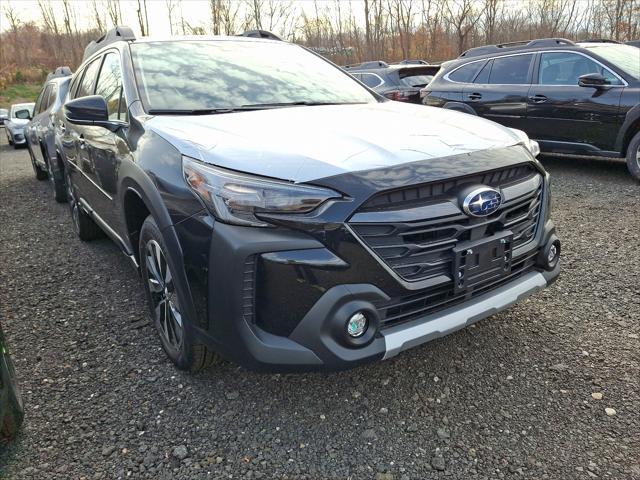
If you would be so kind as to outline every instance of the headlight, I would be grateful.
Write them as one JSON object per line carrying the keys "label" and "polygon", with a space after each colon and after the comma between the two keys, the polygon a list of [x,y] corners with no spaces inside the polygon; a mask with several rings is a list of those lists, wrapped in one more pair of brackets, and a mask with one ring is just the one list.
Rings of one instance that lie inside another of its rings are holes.
{"label": "headlight", "polygon": [[540,153],[540,149],[539,144],[535,140],[531,140],[525,132],[521,130],[513,128],[509,128],[520,140],[523,144],[530,152],[535,159]]}
{"label": "headlight", "polygon": [[342,197],[338,193],[328,189],[297,184],[242,174],[203,163],[188,157],[182,156],[182,164],[184,177],[187,183],[217,219],[224,222],[239,225],[264,227],[269,225],[261,220],[255,215],[261,213],[305,213],[310,212],[329,199]]}

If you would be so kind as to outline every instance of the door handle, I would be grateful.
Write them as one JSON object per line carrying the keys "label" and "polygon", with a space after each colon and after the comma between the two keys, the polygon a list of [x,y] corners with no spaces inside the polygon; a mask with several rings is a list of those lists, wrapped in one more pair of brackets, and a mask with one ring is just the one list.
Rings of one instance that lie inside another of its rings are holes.
{"label": "door handle", "polygon": [[546,102],[548,98],[545,95],[537,94],[536,95],[530,96],[529,99],[532,103],[542,103]]}
{"label": "door handle", "polygon": [[468,99],[472,101],[480,100],[482,98],[482,94],[478,93],[472,93],[468,95]]}

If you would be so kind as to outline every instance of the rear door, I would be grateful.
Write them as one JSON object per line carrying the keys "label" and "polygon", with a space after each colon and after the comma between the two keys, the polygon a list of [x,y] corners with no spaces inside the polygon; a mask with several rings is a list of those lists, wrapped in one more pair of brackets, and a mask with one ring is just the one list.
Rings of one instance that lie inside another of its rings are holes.
{"label": "rear door", "polygon": [[[95,175],[87,147],[86,137],[92,135],[92,131],[99,127],[72,124],[66,121],[66,128],[65,137],[63,141],[65,145],[65,155],[67,159],[74,167],[69,172],[73,179],[74,185],[78,188],[80,195],[91,205],[95,198],[100,198],[99,189],[95,181]],[[75,92],[74,98],[78,98],[93,95],[95,88],[95,82],[99,68],[101,64],[102,57],[98,57],[85,67],[81,79]]]}
{"label": "rear door", "polygon": [[[540,52],[536,77],[530,91],[526,131],[532,138],[539,140],[544,150],[565,153],[594,154],[602,150],[613,151],[616,138],[622,119],[619,113],[620,98],[625,85],[624,81],[597,61],[582,53],[566,51],[560,52]],[[610,82],[606,88],[582,87],[578,86],[578,77],[590,73],[600,73]]]}
{"label": "rear door", "polygon": [[481,67],[471,83],[466,86],[463,92],[463,101],[475,110],[478,115],[506,126],[521,129],[525,126],[527,111],[527,102],[533,70],[535,53],[523,53],[494,58],[489,60]]}
{"label": "rear door", "polygon": [[32,119],[25,129],[25,136],[27,139],[36,162],[42,165],[45,163],[40,146],[38,133],[42,115],[42,113],[46,108],[48,101],[51,85],[47,84],[43,89],[36,102],[34,109],[34,114]]}

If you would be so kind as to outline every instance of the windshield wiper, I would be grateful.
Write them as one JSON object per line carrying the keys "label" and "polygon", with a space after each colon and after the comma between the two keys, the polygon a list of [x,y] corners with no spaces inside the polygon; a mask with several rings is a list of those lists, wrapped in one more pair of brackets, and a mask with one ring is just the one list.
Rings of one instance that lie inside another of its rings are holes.
{"label": "windshield wiper", "polygon": [[232,113],[236,112],[261,110],[275,108],[279,108],[295,106],[309,106],[332,105],[361,104],[365,102],[322,102],[298,101],[296,102],[284,102],[256,104],[248,104],[239,106],[196,109],[152,109],[147,112],[151,115],[206,115]]}
{"label": "windshield wiper", "polygon": [[237,107],[222,107],[214,108],[192,109],[152,109],[147,112],[151,115],[199,115],[222,114],[243,111],[251,111],[263,109],[266,107],[242,106]]}
{"label": "windshield wiper", "polygon": [[277,102],[273,103],[251,104],[243,105],[242,108],[276,108],[294,106],[311,106],[334,105],[361,104],[365,103],[367,102],[331,102],[309,101],[296,101],[294,102]]}

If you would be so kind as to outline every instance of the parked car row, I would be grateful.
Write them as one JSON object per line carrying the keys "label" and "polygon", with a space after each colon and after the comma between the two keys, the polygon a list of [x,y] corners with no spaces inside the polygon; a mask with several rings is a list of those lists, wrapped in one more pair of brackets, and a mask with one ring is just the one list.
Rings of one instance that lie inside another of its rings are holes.
{"label": "parked car row", "polygon": [[[86,48],[83,61],[74,75],[49,79],[36,103],[36,114],[26,134],[37,179],[52,175],[56,199],[67,199],[75,231],[84,242],[105,234],[121,248],[141,274],[153,323],[167,356],[181,369],[198,370],[223,357],[257,370],[309,370],[340,369],[395,356],[402,351],[461,328],[505,308],[554,282],[559,273],[560,242],[550,217],[548,175],[535,157],[539,148],[524,132],[458,112],[393,101],[376,93],[322,57],[264,32],[251,32],[243,36],[153,39],[137,38],[127,27],[117,27]],[[428,83],[426,65],[390,65],[384,78],[399,78],[412,88]]]}
{"label": "parked car row", "polygon": [[608,40],[589,40],[577,43],[564,39],[553,38],[472,48],[456,59],[434,67],[434,77],[422,88],[419,96],[408,87],[399,94],[387,95],[386,90],[399,83],[383,81],[385,72],[401,70],[402,66],[391,65],[377,61],[344,68],[369,87],[392,99],[417,102],[483,117],[506,126],[522,130],[539,143],[542,154],[576,157],[609,157],[626,159],[629,172],[640,180],[640,48]]}

